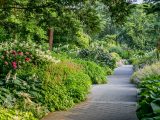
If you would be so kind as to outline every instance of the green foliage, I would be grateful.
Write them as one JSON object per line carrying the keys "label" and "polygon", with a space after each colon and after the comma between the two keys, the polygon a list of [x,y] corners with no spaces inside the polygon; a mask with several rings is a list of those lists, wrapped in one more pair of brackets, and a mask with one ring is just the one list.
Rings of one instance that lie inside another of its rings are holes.
{"label": "green foliage", "polygon": [[[18,62],[17,59],[21,59],[19,57],[33,58],[32,59],[31,58],[32,62],[32,63],[37,64],[43,62],[52,62],[56,63],[59,62],[59,61],[55,59],[55,58],[51,56],[51,52],[50,51],[46,51],[44,47],[43,49],[42,46],[38,46],[34,43],[33,42],[29,42],[21,41],[22,42],[16,41],[12,41],[14,42],[8,42],[0,43],[0,54],[2,58],[4,52],[8,54],[11,52],[12,53],[13,51],[15,55],[12,56],[12,58]],[[19,53],[20,52],[22,53]]]}
{"label": "green foliage", "polygon": [[111,67],[109,68],[114,69],[116,65],[116,63],[115,59],[113,59],[111,55],[107,52],[106,52],[102,49],[88,50],[90,49],[82,49],[79,53],[79,57],[84,59],[87,60],[93,61],[100,65],[101,66],[105,67],[106,66]]}
{"label": "green foliage", "polygon": [[10,50],[12,51],[1,51],[2,55],[1,56],[0,65],[2,69],[2,70],[0,71],[4,73],[9,71],[11,70],[16,71],[14,70],[18,69],[23,66],[23,65],[29,63],[27,62],[31,62],[32,58],[32,55],[28,52],[23,53],[22,51]]}
{"label": "green foliage", "polygon": [[[16,74],[14,73],[9,72],[6,77],[7,78],[2,79],[1,77],[0,87],[1,86],[0,92],[1,94],[1,99],[0,104],[5,107],[9,108],[13,108],[18,109],[24,111],[29,111],[33,113],[36,118],[40,118],[44,116],[46,114],[47,110],[47,108],[43,106],[41,106],[41,101],[43,97],[42,90],[42,82],[41,82],[36,74],[36,72],[38,72],[37,68],[32,68],[33,66],[28,68],[28,65],[26,69],[26,66],[24,69],[26,70],[18,70]],[[29,71],[30,69],[30,73],[26,73]]]}
{"label": "green foliage", "polygon": [[111,56],[116,60],[114,61],[118,61],[117,62],[121,60],[121,57],[119,56],[120,55],[115,52],[113,52],[109,54],[111,54]]}
{"label": "green foliage", "polygon": [[119,46],[113,46],[109,48],[109,52],[112,52],[110,53],[115,52],[116,53],[121,57],[125,59],[129,58],[129,54],[127,50],[123,50],[123,48]]}
{"label": "green foliage", "polygon": [[82,32],[77,32],[77,40],[78,38],[77,42],[78,46],[86,48],[88,47],[91,39],[92,38],[88,37],[90,36]]}
{"label": "green foliage", "polygon": [[[61,62],[53,57],[51,56],[50,52],[44,51],[41,48],[34,44],[26,43],[21,42],[21,43],[14,42],[12,43],[4,43],[0,45],[0,55],[4,58],[0,61],[1,69],[5,68],[7,64],[5,66],[3,61],[9,60],[8,63],[13,60],[17,62],[25,59],[27,55],[32,56],[32,59],[26,64],[16,64],[18,68],[14,70],[12,68],[13,66],[8,67],[8,71],[4,72],[5,71],[0,71],[0,77],[1,75],[0,82],[0,105],[8,108],[21,110],[23,112],[29,112],[33,113],[34,117],[41,118],[49,112],[49,111],[62,110],[69,108],[75,104],[81,101],[85,100],[88,93],[91,85],[91,81],[89,76],[84,72],[83,68],[79,65],[70,61]],[[4,57],[4,52],[8,51]]]}
{"label": "green foliage", "polygon": [[75,60],[75,62],[81,64],[84,68],[85,73],[88,74],[91,79],[93,85],[94,84],[100,84],[108,82],[107,81],[105,69],[99,66],[95,63],[90,61],[79,60]]}
{"label": "green foliage", "polygon": [[107,66],[106,66],[102,68],[106,69],[105,70],[105,73],[108,75],[112,75],[113,71],[112,69]]}
{"label": "green foliage", "polygon": [[1,92],[0,100],[1,98],[0,104],[5,107],[18,109],[23,111],[27,111],[33,113],[36,118],[42,118],[45,114],[49,112],[49,111],[62,110],[69,108],[75,104],[86,99],[86,95],[88,94],[91,83],[90,77],[86,74],[85,74],[80,66],[72,62],[67,61],[67,62],[60,63],[56,64],[55,63],[43,64],[39,66],[36,66],[32,64],[25,66],[21,69],[17,70],[15,74],[8,73],[8,75],[3,80],[1,77],[0,87],[1,85],[0,94]]}
{"label": "green foliage", "polygon": [[138,80],[139,96],[138,104],[137,113],[138,118],[142,120],[144,119],[157,120],[159,119],[160,111],[160,92],[160,79],[159,81],[160,76],[160,72],[159,70],[160,66],[160,62],[158,62],[151,65],[147,66],[146,66],[142,69],[141,69],[133,74],[132,79],[135,83],[137,79]]}
{"label": "green foliage", "polygon": [[31,112],[23,112],[15,110],[8,109],[0,107],[0,120],[39,120],[35,118]]}
{"label": "green foliage", "polygon": [[160,71],[159,72],[160,62],[156,62],[158,63],[155,63],[151,65],[147,65],[142,69],[139,70],[133,74],[132,79],[133,81],[137,79],[140,80],[146,79],[152,77],[156,77],[156,79],[159,75]]}
{"label": "green foliage", "polygon": [[6,35],[5,31],[1,26],[0,29],[0,42],[4,42],[6,39]]}
{"label": "green foliage", "polygon": [[159,95],[160,91],[159,89],[160,85],[160,81],[159,80],[155,80],[155,78],[152,78],[152,77],[140,83],[139,87],[140,89],[140,95],[139,106],[137,110],[137,115],[139,118],[140,119],[153,119],[153,120],[157,118],[157,119],[159,118],[160,110],[160,99],[159,101],[160,93]]}
{"label": "green foliage", "polygon": [[159,16],[156,14],[146,14],[146,12],[144,10],[143,5],[137,5],[132,11],[132,12],[127,18],[127,20],[122,28],[120,28],[120,34],[118,36],[118,41],[122,43],[126,43],[128,46],[129,47],[133,49],[146,50],[151,50],[156,47],[157,38],[159,35],[159,27],[160,29],[159,20]]}
{"label": "green foliage", "polygon": [[146,65],[151,65],[153,63],[157,62],[158,60],[156,56],[156,51],[154,50],[152,51],[144,53],[146,52],[142,51],[138,51],[133,53],[135,54],[132,54],[129,60],[129,62],[133,64],[135,69],[136,70],[142,68]]}
{"label": "green foliage", "polygon": [[140,95],[139,104],[137,111],[137,115],[139,119],[153,119],[151,120],[157,119],[157,120],[159,119],[160,109],[160,98],[159,100],[160,94],[159,95],[160,91],[159,89],[160,85],[160,80],[156,80],[160,78],[160,76],[156,78],[155,77],[151,77],[147,79],[143,79],[145,80],[141,82],[138,87],[139,87],[140,91]]}
{"label": "green foliage", "polygon": [[65,109],[72,106],[75,103],[85,100],[87,94],[91,84],[90,79],[88,75],[84,74],[79,65],[76,64],[68,61],[58,64],[54,64],[46,65],[43,69],[45,70],[42,70],[42,76],[41,76],[44,82],[43,83],[43,88],[45,92],[44,101],[44,102],[52,112],[53,109],[57,110],[60,110]]}

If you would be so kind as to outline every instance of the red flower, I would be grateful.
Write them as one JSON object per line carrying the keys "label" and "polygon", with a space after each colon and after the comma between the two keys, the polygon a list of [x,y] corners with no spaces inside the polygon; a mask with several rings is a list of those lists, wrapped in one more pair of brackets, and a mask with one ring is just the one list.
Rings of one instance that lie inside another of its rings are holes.
{"label": "red flower", "polygon": [[5,61],[4,64],[7,65],[8,65],[8,62]]}
{"label": "red flower", "polygon": [[23,52],[18,52],[18,55],[23,56]]}
{"label": "red flower", "polygon": [[17,64],[14,60],[14,62],[12,62],[12,66],[15,70],[17,68]]}
{"label": "red flower", "polygon": [[25,61],[28,62],[30,61],[30,58],[25,58]]}

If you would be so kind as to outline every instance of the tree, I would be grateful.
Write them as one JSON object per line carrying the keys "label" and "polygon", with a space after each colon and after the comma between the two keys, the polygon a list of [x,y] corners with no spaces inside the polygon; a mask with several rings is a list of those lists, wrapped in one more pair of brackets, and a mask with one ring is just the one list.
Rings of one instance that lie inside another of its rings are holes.
{"label": "tree", "polygon": [[147,15],[143,8],[143,5],[139,5],[134,9],[132,10],[132,14],[128,17],[126,22],[125,23],[123,27],[124,28],[119,30],[121,30],[119,34],[118,39],[120,42],[128,44],[129,47],[137,49],[145,50],[149,50],[155,48],[156,44],[156,36],[157,38],[158,34],[156,34],[155,24],[157,24],[157,16],[153,14]]}

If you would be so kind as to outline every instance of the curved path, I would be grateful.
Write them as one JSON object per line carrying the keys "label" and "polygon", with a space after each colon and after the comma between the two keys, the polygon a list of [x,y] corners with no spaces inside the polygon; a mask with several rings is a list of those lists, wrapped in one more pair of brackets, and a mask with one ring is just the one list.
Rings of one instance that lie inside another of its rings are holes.
{"label": "curved path", "polygon": [[72,109],[68,110],[69,111],[51,113],[42,120],[137,120],[136,113],[135,114],[136,106],[136,97],[137,91],[135,86],[131,84],[129,80],[132,73],[132,66],[130,65],[125,65],[123,66],[115,69],[114,75],[108,77],[109,82],[108,84],[98,85],[94,85],[87,101],[81,104],[76,106]]}

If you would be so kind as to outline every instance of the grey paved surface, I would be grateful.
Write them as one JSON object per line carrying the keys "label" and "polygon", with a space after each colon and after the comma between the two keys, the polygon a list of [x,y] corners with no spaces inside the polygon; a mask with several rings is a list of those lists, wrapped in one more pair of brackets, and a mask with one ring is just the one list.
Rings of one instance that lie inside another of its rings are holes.
{"label": "grey paved surface", "polygon": [[132,66],[126,65],[128,66],[123,66],[116,69],[115,70],[114,75],[108,77],[109,81],[109,83],[108,84],[98,85],[94,85],[87,101],[81,104],[76,106],[72,109],[68,110],[69,111],[51,113],[42,120],[137,120],[135,111],[136,109],[136,91],[137,91],[134,85],[130,84],[130,83],[129,79],[132,73]]}

